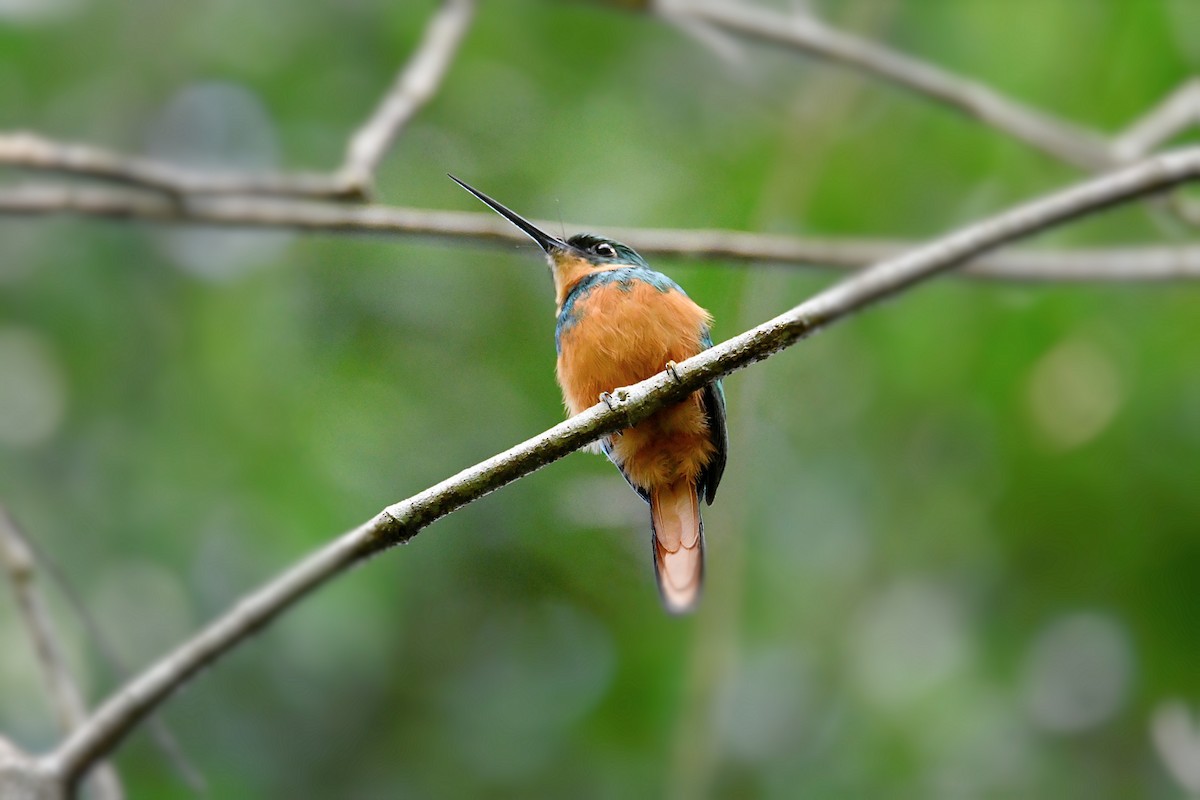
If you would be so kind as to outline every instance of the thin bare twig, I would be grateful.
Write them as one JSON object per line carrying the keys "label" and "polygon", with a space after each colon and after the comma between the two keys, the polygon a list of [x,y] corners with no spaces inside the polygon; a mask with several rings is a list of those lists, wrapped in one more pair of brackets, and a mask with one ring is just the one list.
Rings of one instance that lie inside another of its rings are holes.
{"label": "thin bare twig", "polygon": [[[1120,160],[1133,160],[1151,152],[1190,127],[1200,127],[1200,77],[1194,77],[1181,85],[1150,111],[1125,129],[1112,143],[1113,152]],[[1193,226],[1200,226],[1200,202],[1182,192],[1174,192],[1165,199],[1166,205],[1178,218]]]}
{"label": "thin bare twig", "polygon": [[748,5],[704,0],[659,0],[654,7],[675,17],[688,16],[728,31],[772,45],[782,46],[839,63],[936,100],[1059,159],[1092,172],[1115,165],[1107,144],[1100,135],[1027,106],[981,82],[963,78],[933,64],[890,49],[874,41],[836,29],[809,15],[784,14]]}
{"label": "thin bare twig", "polygon": [[86,715],[83,699],[67,667],[51,617],[34,585],[34,561],[30,548],[6,510],[0,505],[0,563],[7,573],[24,626],[34,647],[51,702],[61,727],[65,730],[73,729],[84,720]]}
{"label": "thin bare twig", "polygon": [[[721,0],[637,0],[633,5],[644,10],[652,10],[675,25],[685,18],[750,39],[839,63],[934,100],[986,124],[1064,162],[1095,173],[1141,158],[1190,126],[1200,124],[1200,79],[1194,78],[1184,82],[1122,134],[1110,137],[1015,100],[986,84],[954,74],[944,68],[826,24],[810,14],[787,14]],[[1157,205],[1188,225],[1200,226],[1200,203],[1176,193],[1160,199]]]}
{"label": "thin bare twig", "polygon": [[28,169],[88,178],[153,190],[177,197],[208,194],[277,195],[335,197],[352,195],[353,191],[331,176],[305,173],[257,173],[200,171],[153,159],[118,154],[92,145],[60,142],[29,132],[0,134],[0,164]]}
{"label": "thin bare twig", "polygon": [[[88,716],[85,701],[67,665],[53,620],[35,584],[35,560],[31,548],[4,506],[0,504],[0,565],[7,573],[20,617],[35,652],[48,695],[63,733],[68,734],[84,725]],[[92,787],[96,797],[106,800],[120,800],[124,794],[118,775],[109,763],[102,763],[95,772]]]}
{"label": "thin bare twig", "polygon": [[527,441],[478,464],[406,500],[386,508],[369,521],[329,543],[235,604],[231,609],[117,691],[95,711],[87,723],[39,761],[41,768],[71,786],[99,759],[103,758],[146,716],[195,673],[221,657],[316,588],[367,557],[413,538],[425,527],[461,507],[556,460],[604,435],[635,424],[668,402],[676,402],[712,380],[766,358],[840,319],[960,264],[977,255],[1045,229],[1200,177],[1200,147],[1161,155],[1027,203],[947,235],[917,249],[849,277],[781,315],[717,345],[680,364],[674,377],[666,372],[613,393],[612,408],[601,403]]}
{"label": "thin bare twig", "polygon": [[[87,636],[94,645],[96,652],[105,663],[116,682],[128,681],[131,676],[130,670],[82,598],[52,558],[32,540],[25,539],[25,545],[40,571],[57,590],[80,623]],[[197,767],[192,764],[172,732],[160,715],[154,715],[147,720],[148,733],[152,741],[179,775],[181,781],[194,795],[203,796],[207,791],[207,780]]]}
{"label": "thin bare twig", "polygon": [[1194,77],[1179,86],[1150,111],[1130,125],[1113,141],[1112,148],[1119,160],[1131,160],[1142,157],[1165,143],[1177,134],[1191,126],[1200,126],[1200,77]]}
{"label": "thin bare twig", "polygon": [[221,194],[360,199],[368,195],[379,164],[408,121],[432,98],[448,69],[473,16],[475,0],[448,0],[433,18],[416,53],[402,71],[369,120],[351,138],[343,165],[332,174],[296,172],[276,173],[213,172],[194,169],[154,159],[125,155],[88,144],[61,142],[30,132],[0,133],[0,165],[100,180],[161,192],[176,198]]}
{"label": "thin bare twig", "polygon": [[[150,159],[122,156],[90,145],[59,143],[31,133],[0,135],[0,163],[99,179],[167,193],[177,202],[173,206],[116,195],[67,195],[64,211],[191,222],[209,221],[229,225],[293,227],[314,230],[374,230],[377,209],[354,210],[348,217],[312,207],[250,206],[255,195],[295,198],[363,198],[368,194],[377,167],[400,131],[433,94],[444,77],[474,15],[475,0],[447,0],[429,24],[419,46],[373,114],[352,138],[342,167],[333,174],[209,174]],[[655,10],[671,22],[744,36],[842,63],[940,101],[1069,163],[1096,171],[1142,155],[1200,117],[1196,78],[1182,87],[1111,143],[1092,131],[1031,108],[984,85],[866,39],[839,30],[815,19],[709,0],[648,0],[625,4]],[[1129,280],[1174,278],[1194,275],[1194,259],[1186,251],[1158,248],[1134,265],[1127,259],[1136,253],[1127,249],[1109,257],[1095,250],[1064,261],[1046,256],[1006,255],[1015,261],[998,270],[983,264],[967,273],[1023,280]],[[892,243],[782,239],[741,234],[688,232],[679,252],[727,258],[858,266],[881,257]],[[1179,218],[1200,224],[1200,209],[1177,195],[1170,198],[1169,207]],[[707,253],[690,243],[701,236],[722,240]],[[212,195],[237,195],[229,202],[187,207]],[[20,197],[8,197],[0,212],[22,213]],[[675,231],[660,252],[677,250]],[[232,220],[231,208],[240,208],[248,219]],[[1051,272],[1043,277],[1034,273],[1044,266]],[[761,251],[782,251],[776,258]]]}
{"label": "thin bare twig", "polygon": [[344,184],[355,189],[363,196],[369,195],[378,167],[402,130],[421,108],[433,97],[447,72],[473,18],[475,10],[475,0],[447,0],[429,24],[417,49],[371,117],[354,135],[349,142],[344,162],[339,174]]}
{"label": "thin bare twig", "polygon": [[[77,188],[53,185],[31,185],[0,191],[0,214],[39,216],[61,214],[167,223],[214,225],[244,228],[283,228],[315,233],[409,235],[472,240],[492,244],[526,244],[522,234],[489,213],[444,211],[377,205],[360,205],[255,197],[198,197],[183,206],[152,195],[97,188]],[[809,238],[719,230],[616,228],[606,228],[604,232],[630,244],[646,256],[681,257],[845,269],[855,269],[912,250],[917,244],[900,240]],[[1156,281],[1200,278],[1200,247],[1193,245],[1053,250],[1019,249],[979,257],[962,271],[977,278],[1020,281]],[[548,230],[559,222],[534,221]]]}
{"label": "thin bare twig", "polygon": [[[959,76],[946,69],[828,25],[810,15],[786,15],[766,9],[709,0],[665,0],[610,3],[652,9],[668,21],[696,33],[728,57],[732,50],[719,34],[723,31],[840,63],[940,102],[1061,160],[1090,171],[1099,171],[1141,157],[1189,125],[1200,124],[1200,89],[1195,78],[1185,83],[1119,136],[1109,139],[1097,132],[1022,103],[981,82]],[[333,173],[234,173],[212,174],[156,160],[119,154],[91,145],[58,142],[33,133],[0,134],[0,164],[99,179],[164,192],[178,197],[223,194],[360,199],[369,195],[378,166],[403,128],[437,91],[474,16],[475,0],[447,0],[427,28],[420,45],[367,122],[351,137],[342,166]],[[1173,204],[1173,211],[1190,221],[1194,210]]]}
{"label": "thin bare twig", "polygon": [[672,21],[688,17],[744,37],[839,63],[934,100],[982,122],[1068,164],[1096,172],[1141,158],[1190,126],[1200,125],[1200,78],[1187,79],[1146,114],[1113,137],[1034,108],[979,81],[959,76],[944,68],[863,37],[842,31],[808,14],[784,14],[763,8],[717,0],[655,0],[642,4]]}

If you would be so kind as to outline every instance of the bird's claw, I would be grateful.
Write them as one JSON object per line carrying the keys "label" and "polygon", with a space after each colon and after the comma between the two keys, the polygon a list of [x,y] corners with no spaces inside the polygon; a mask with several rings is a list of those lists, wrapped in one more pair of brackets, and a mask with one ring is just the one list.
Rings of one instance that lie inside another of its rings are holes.
{"label": "bird's claw", "polygon": [[[600,401],[604,403],[611,412],[617,408],[614,401],[622,402],[627,399],[627,394],[624,389],[617,389],[615,399],[613,394],[607,391],[601,392],[599,396]],[[622,436],[623,431],[618,431],[610,434],[610,438],[614,438]]]}
{"label": "bird's claw", "polygon": [[672,360],[668,360],[665,365],[665,369],[676,382],[683,382],[678,372],[678,364]]}

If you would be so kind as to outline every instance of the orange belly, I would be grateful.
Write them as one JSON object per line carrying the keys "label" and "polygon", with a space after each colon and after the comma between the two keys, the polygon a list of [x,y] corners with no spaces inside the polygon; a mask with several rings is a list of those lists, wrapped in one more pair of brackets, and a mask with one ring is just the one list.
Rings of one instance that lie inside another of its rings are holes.
{"label": "orange belly", "polygon": [[[611,284],[596,287],[573,305],[574,324],[562,333],[556,372],[568,410],[574,415],[598,402],[600,394],[639,382],[663,370],[668,361],[682,361],[702,351],[701,333],[710,322],[708,313],[680,292],[656,287],[639,281],[626,286]],[[699,391],[681,403],[660,410],[647,419],[611,438],[612,454],[632,483],[646,490],[671,484],[682,478],[693,482],[709,461],[714,450]]]}

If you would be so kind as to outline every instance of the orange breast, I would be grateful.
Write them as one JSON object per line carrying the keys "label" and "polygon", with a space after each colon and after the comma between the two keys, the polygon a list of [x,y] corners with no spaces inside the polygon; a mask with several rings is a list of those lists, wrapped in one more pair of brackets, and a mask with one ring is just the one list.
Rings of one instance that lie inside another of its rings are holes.
{"label": "orange breast", "polygon": [[[560,332],[557,374],[568,410],[573,415],[597,403],[601,393],[636,383],[662,371],[668,361],[682,361],[702,351],[701,334],[711,320],[707,312],[676,289],[663,290],[642,280],[595,285],[571,307],[572,323]],[[668,485],[680,479],[695,480],[714,451],[698,392],[680,404],[660,410],[642,423],[611,438],[613,455],[633,483],[645,489]]]}

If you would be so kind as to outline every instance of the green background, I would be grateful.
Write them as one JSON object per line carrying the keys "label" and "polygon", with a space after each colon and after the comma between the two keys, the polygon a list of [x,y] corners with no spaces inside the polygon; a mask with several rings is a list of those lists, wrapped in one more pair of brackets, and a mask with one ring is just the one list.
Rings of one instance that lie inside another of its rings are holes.
{"label": "green background", "polygon": [[[710,580],[698,615],[668,619],[653,591],[645,508],[604,459],[577,453],[438,522],[414,541],[338,579],[193,682],[163,716],[216,797],[562,796],[583,797],[1177,797],[1180,791],[1155,746],[1151,721],[1165,702],[1200,703],[1200,288],[1194,285],[1014,285],[948,278],[910,292],[727,380],[731,453],[718,503],[706,512]],[[392,503],[551,426],[563,415],[555,382],[551,284],[537,249],[406,238],[202,233],[117,222],[0,218],[0,499],[59,565],[130,667],[145,664],[287,564]],[[378,176],[382,202],[476,212],[481,206],[443,176],[450,170],[528,216],[614,226],[725,228],[780,233],[925,239],[1080,178],[1079,172],[934,103],[828,64],[746,43],[731,62],[656,18],[590,5],[518,0],[485,3],[441,91],[404,134]],[[331,168],[419,38],[433,2],[261,3],[59,0],[48,15],[0,2],[0,127],[202,163],[312,170]],[[821,15],[1081,124],[1118,131],[1200,68],[1200,15],[1190,2],[818,2]],[[718,342],[792,306],[835,279],[820,269],[655,260],[715,316]],[[35,751],[58,736],[10,603],[0,603],[0,731]],[[1198,241],[1163,212],[1137,205],[1045,234],[1035,244],[1061,247]],[[121,748],[116,763],[135,798],[188,793],[144,730]],[[62,603],[54,601],[91,699],[101,699],[117,681]]]}

